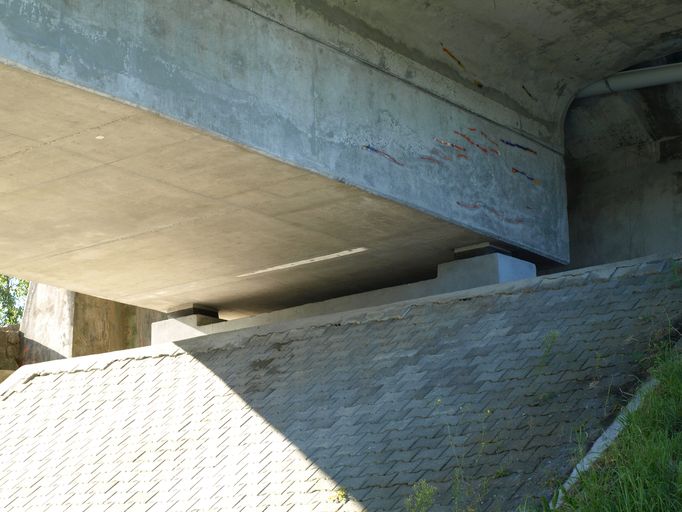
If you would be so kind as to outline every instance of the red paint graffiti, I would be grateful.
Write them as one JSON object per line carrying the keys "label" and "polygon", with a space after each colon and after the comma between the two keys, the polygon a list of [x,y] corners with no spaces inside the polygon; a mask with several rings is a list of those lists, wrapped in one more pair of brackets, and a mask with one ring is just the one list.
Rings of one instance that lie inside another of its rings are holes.
{"label": "red paint graffiti", "polygon": [[420,159],[439,165],[442,165],[442,162],[435,158],[431,156],[420,156]]}
{"label": "red paint graffiti", "polygon": [[440,144],[444,146],[453,148],[459,151],[466,151],[466,148],[463,147],[448,141],[447,141],[437,137],[433,139]]}

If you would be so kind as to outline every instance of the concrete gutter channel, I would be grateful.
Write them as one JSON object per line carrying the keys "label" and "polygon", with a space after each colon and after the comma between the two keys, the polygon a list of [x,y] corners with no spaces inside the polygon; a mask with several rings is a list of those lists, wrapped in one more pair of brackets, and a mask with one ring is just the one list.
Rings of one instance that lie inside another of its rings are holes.
{"label": "concrete gutter channel", "polygon": [[[578,482],[581,475],[588,471],[602,456],[617,439],[622,430],[626,427],[625,423],[629,415],[638,410],[641,405],[644,398],[657,387],[659,383],[657,379],[653,378],[648,378],[637,390],[628,403],[624,406],[615,419],[605,431],[599,436],[585,455],[576,465],[571,473],[564,483],[559,487],[556,502],[550,505],[553,510],[558,510],[564,503],[565,497]],[[679,351],[682,349],[681,341],[677,341],[674,346],[674,350]]]}
{"label": "concrete gutter channel", "polygon": [[637,391],[633,397],[617,416],[610,426],[599,436],[590,449],[575,467],[567,479],[561,486],[558,491],[558,497],[555,503],[551,504],[552,510],[558,510],[563,504],[566,496],[577,483],[581,475],[589,470],[595,462],[599,460],[609,447],[614,443],[625,426],[625,422],[629,414],[635,412],[640,406],[644,397],[654,389],[658,385],[658,381],[652,378],[646,381]]}

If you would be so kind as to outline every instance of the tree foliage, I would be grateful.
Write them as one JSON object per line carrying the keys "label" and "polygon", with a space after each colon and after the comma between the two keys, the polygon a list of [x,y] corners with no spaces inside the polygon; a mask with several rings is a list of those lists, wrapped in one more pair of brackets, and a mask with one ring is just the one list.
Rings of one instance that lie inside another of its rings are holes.
{"label": "tree foliage", "polygon": [[0,326],[18,324],[21,320],[23,314],[29,282],[13,277],[0,274]]}

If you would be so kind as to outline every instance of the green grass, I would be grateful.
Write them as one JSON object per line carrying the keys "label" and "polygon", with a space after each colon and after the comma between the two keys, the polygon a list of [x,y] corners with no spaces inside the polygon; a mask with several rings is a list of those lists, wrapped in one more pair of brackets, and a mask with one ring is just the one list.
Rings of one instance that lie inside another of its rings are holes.
{"label": "green grass", "polygon": [[643,398],[640,408],[626,417],[623,429],[615,442],[591,469],[583,473],[559,510],[565,512],[659,512],[682,511],[682,355],[676,352],[668,351],[653,368],[652,374],[660,383]]}
{"label": "green grass", "polygon": [[437,488],[425,481],[420,479],[413,487],[413,492],[406,500],[405,504],[407,512],[428,512],[432,507],[434,503],[434,499],[437,493]]}

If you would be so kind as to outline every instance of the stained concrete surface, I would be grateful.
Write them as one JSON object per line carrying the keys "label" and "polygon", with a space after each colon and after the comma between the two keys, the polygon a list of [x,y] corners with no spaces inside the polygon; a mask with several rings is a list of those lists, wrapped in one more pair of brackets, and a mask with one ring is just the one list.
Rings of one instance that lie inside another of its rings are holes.
{"label": "stained concrete surface", "polygon": [[21,364],[21,352],[23,337],[17,325],[11,326],[0,327],[0,382],[2,382],[10,376]]}
{"label": "stained concrete surface", "polygon": [[571,237],[571,265],[577,267],[634,257],[639,257],[659,251],[673,252],[682,249],[682,154],[679,150],[682,131],[682,85],[674,84],[576,101],[567,118],[567,136],[569,199],[569,221]]}
{"label": "stained concrete surface", "polygon": [[20,349],[21,350],[22,335],[17,326],[7,326],[5,327],[0,327],[0,370],[11,372],[17,369],[21,361]]}
{"label": "stained concrete surface", "polygon": [[[209,2],[172,6],[156,0],[94,4],[61,1],[3,0],[0,4],[0,56],[3,60],[155,111],[237,142],[231,145],[140,111],[5,67],[0,70],[4,101],[0,129],[0,190],[12,192],[0,219],[8,234],[0,242],[0,255],[10,254],[7,241],[20,235],[18,212],[44,208],[51,215],[29,218],[26,232],[35,234],[21,260],[7,260],[2,271],[111,299],[163,310],[200,302],[220,307],[229,318],[430,277],[453,248],[485,238],[500,240],[534,255],[566,263],[569,254],[562,146],[563,115],[574,92],[591,81],[652,56],[679,49],[681,9],[676,1],[641,2],[541,0],[521,4],[428,2],[371,3],[288,1],[273,5],[255,0]],[[234,275],[366,245],[372,250],[352,259],[242,281]],[[344,182],[447,221],[443,222],[324,179],[303,169]],[[271,157],[246,151],[238,143]],[[453,144],[467,149],[457,156]]]}
{"label": "stained concrete surface", "polygon": [[537,0],[524,2],[424,0],[376,0],[369,2],[338,0],[295,0],[273,3],[266,0],[237,0],[237,4],[246,6],[259,14],[357,57],[401,79],[417,85],[506,126],[513,126],[561,150],[563,146],[563,117],[576,91],[588,84],[644,60],[679,50],[682,42],[682,10],[677,0],[634,1],[608,0]]}
{"label": "stained concrete surface", "polygon": [[[2,272],[76,291],[157,310],[170,310],[186,304],[201,303],[222,307],[227,316],[266,311],[433,276],[437,264],[452,258],[452,249],[487,239],[482,236],[357,189],[293,167],[156,116],[28,73],[5,67],[0,69],[0,81],[8,87],[0,100],[7,121],[0,129],[0,188],[6,197],[0,205]],[[237,276],[262,269],[359,247],[369,248],[365,253],[302,267],[243,278]]]}
{"label": "stained concrete surface", "polygon": [[151,325],[155,322],[161,321],[167,318],[166,314],[156,311],[80,294],[76,294],[73,322],[73,343],[72,356],[74,357],[139,347],[151,345]]}

